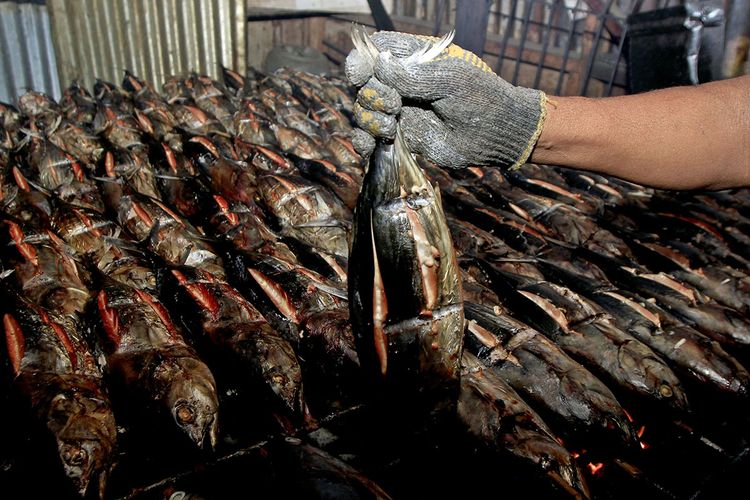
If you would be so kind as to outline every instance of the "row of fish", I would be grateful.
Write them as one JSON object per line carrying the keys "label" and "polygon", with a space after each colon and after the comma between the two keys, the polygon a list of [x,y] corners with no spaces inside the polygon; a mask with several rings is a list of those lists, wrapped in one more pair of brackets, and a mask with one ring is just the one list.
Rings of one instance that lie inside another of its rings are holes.
{"label": "row of fish", "polygon": [[[269,76],[251,72],[246,78],[226,69],[224,85],[196,74],[167,81],[162,95],[128,72],[121,87],[98,80],[92,94],[74,82],[58,103],[42,93],[29,92],[19,98],[18,108],[2,104],[2,184],[1,188],[7,360],[16,391],[26,397],[36,415],[54,437],[65,471],[77,493],[105,496],[107,476],[116,465],[119,418],[109,396],[119,398],[163,424],[175,426],[200,448],[221,446],[221,400],[229,385],[241,387],[277,421],[276,432],[287,436],[318,426],[305,400],[302,359],[309,359],[306,371],[336,384],[359,366],[346,308],[346,271],[351,210],[363,177],[361,162],[345,135],[350,126],[344,115],[351,104],[350,91],[337,80],[290,72]],[[349,485],[385,498],[381,489],[326,453],[301,444],[300,472],[309,469],[305,461],[324,462]],[[230,384],[220,376],[234,376]]]}

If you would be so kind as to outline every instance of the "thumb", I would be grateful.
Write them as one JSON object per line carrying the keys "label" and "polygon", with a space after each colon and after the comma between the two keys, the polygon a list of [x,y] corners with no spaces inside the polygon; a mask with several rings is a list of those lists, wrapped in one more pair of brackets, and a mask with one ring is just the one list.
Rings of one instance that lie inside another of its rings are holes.
{"label": "thumb", "polygon": [[404,98],[426,101],[432,101],[450,96],[459,82],[454,77],[456,72],[451,70],[449,66],[436,61],[420,64],[414,64],[404,65],[404,60],[394,57],[391,53],[381,52],[375,61],[374,72],[380,82],[394,89]]}
{"label": "thumb", "polygon": [[353,49],[346,58],[345,67],[345,74],[350,84],[359,87],[363,86],[373,75],[373,64],[369,57],[362,57],[357,49]]}

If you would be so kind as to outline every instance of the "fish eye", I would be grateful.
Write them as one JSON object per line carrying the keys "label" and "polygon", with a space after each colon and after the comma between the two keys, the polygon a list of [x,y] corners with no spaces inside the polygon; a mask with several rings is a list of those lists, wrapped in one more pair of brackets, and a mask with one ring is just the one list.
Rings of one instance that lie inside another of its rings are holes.
{"label": "fish eye", "polygon": [[195,420],[195,412],[192,407],[185,403],[178,405],[175,411],[175,417],[180,424],[192,424]]}
{"label": "fish eye", "polygon": [[667,384],[663,384],[659,386],[659,394],[663,397],[668,398],[672,396],[673,395],[673,391],[671,387]]}
{"label": "fish eye", "polygon": [[85,463],[87,459],[87,454],[86,450],[76,445],[69,444],[65,444],[62,448],[61,453],[61,457],[65,463],[74,466],[79,466]]}

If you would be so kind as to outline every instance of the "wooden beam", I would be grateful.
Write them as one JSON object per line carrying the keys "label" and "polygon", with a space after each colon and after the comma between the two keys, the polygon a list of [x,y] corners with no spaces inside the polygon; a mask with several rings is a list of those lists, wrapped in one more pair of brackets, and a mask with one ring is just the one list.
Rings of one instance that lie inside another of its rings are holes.
{"label": "wooden beam", "polygon": [[491,0],[457,0],[456,5],[456,28],[455,43],[463,48],[472,52],[481,57],[484,51]]}

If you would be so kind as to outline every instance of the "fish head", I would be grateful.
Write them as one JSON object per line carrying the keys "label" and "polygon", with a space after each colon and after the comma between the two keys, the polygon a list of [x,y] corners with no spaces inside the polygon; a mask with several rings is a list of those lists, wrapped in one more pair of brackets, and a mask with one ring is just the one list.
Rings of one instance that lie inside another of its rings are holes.
{"label": "fish head", "polygon": [[202,448],[207,437],[211,447],[215,449],[218,439],[218,401],[215,381],[205,364],[195,358],[183,357],[177,361],[181,369],[174,372],[171,381],[170,390],[167,396],[167,403],[173,418],[178,427],[184,431],[192,441]]}
{"label": "fish head", "polygon": [[49,427],[57,427],[56,438],[59,456],[66,474],[80,495],[85,496],[91,484],[96,484],[100,495],[103,493],[112,466],[116,437],[114,418],[106,402],[93,394],[86,395],[86,390],[73,394],[59,394],[52,402],[48,424]]}
{"label": "fish head", "polygon": [[548,477],[564,491],[570,494],[571,498],[590,498],[590,494],[588,486],[580,470],[567,453],[557,453],[542,456],[540,465],[545,470]]}
{"label": "fish head", "polygon": [[[255,334],[252,340],[254,344],[253,350],[262,354],[260,369],[263,376],[271,389],[289,410],[295,416],[303,416],[306,410],[303,399],[301,366],[291,345],[266,324],[261,335]],[[247,338],[251,338],[253,331],[242,335]]]}
{"label": "fish head", "polygon": [[686,394],[675,374],[661,360],[652,358],[644,358],[643,363],[643,367],[646,378],[650,383],[650,388],[656,399],[664,402],[669,406],[681,411],[685,411],[689,408]]}

